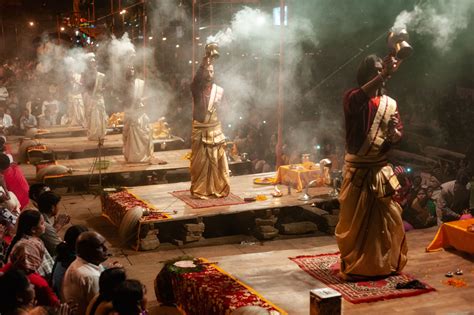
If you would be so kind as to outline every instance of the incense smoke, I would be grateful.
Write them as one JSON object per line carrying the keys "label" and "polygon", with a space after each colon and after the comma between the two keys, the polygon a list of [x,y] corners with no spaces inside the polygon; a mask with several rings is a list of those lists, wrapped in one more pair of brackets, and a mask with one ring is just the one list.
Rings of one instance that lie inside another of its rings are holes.
{"label": "incense smoke", "polygon": [[[207,38],[207,43],[217,42],[221,48],[221,57],[217,63],[216,74],[218,81],[225,89],[229,105],[232,109],[232,113],[226,111],[226,121],[231,125],[237,123],[241,120],[255,119],[255,116],[261,116],[261,123],[266,120],[275,118],[276,108],[278,101],[278,86],[280,50],[280,27],[273,24],[272,16],[268,13],[255,8],[245,7],[233,16],[230,26]],[[294,97],[292,93],[298,90],[298,81],[293,79],[302,60],[304,55],[301,45],[302,41],[309,41],[316,45],[316,40],[311,22],[307,19],[302,17],[291,19],[284,31],[284,78],[287,104],[289,108],[294,106]],[[262,113],[257,115],[254,112]],[[251,107],[252,112],[248,112]]]}
{"label": "incense smoke", "polygon": [[451,49],[453,43],[456,38],[459,31],[466,29],[470,21],[474,8],[474,2],[470,0],[461,0],[457,1],[431,1],[415,6],[412,11],[402,11],[397,17],[393,26],[395,30],[406,28],[419,34],[431,37],[434,47],[444,53]]}

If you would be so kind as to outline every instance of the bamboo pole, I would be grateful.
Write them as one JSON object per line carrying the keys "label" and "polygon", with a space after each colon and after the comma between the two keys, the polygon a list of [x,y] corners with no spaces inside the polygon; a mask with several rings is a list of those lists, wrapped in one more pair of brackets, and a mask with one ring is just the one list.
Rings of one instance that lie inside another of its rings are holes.
{"label": "bamboo pole", "polygon": [[277,168],[282,165],[283,161],[282,160],[283,133],[283,126],[284,104],[284,45],[285,13],[285,0],[280,0],[280,40],[279,63],[279,69],[278,92],[278,98],[277,121],[277,126],[278,124],[277,133],[276,162],[276,166]]}
{"label": "bamboo pole", "polygon": [[196,52],[196,0],[193,0],[192,5],[192,76],[190,77],[193,77],[195,72]]}

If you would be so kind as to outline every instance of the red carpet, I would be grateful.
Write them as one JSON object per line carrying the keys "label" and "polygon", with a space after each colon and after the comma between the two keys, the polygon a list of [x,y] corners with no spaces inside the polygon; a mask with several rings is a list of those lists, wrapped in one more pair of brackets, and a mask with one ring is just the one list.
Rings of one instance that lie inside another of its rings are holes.
{"label": "red carpet", "polygon": [[339,268],[339,253],[305,256],[290,257],[289,259],[295,262],[299,267],[312,276],[338,292],[348,301],[355,304],[359,303],[372,302],[384,300],[412,296],[435,291],[435,289],[425,284],[426,289],[396,289],[397,283],[406,283],[416,279],[406,274],[401,274],[388,277],[384,279],[371,281],[351,282],[345,281],[338,276]]}
{"label": "red carpet", "polygon": [[200,199],[192,197],[189,190],[183,190],[179,191],[175,191],[170,194],[178,198],[193,208],[203,208],[221,206],[227,206],[231,205],[244,204],[245,202],[243,199],[231,193],[226,197],[218,198]]}

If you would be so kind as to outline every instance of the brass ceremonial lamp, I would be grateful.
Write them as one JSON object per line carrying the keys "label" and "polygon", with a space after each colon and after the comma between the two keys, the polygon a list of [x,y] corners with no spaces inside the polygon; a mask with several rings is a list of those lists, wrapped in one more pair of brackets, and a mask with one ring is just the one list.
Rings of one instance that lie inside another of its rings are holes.
{"label": "brass ceremonial lamp", "polygon": [[387,44],[392,55],[398,59],[401,60],[405,59],[411,55],[414,50],[408,42],[409,38],[408,32],[404,28],[396,31],[393,30],[388,33]]}
{"label": "brass ceremonial lamp", "polygon": [[214,42],[213,42],[211,43],[210,43],[205,46],[205,50],[206,56],[210,58],[211,60],[219,58],[220,55],[218,50],[219,48],[218,44]]}

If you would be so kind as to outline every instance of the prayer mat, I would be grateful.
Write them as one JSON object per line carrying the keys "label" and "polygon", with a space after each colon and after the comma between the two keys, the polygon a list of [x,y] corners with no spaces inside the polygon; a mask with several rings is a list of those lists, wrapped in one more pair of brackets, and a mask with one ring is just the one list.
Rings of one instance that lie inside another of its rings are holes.
{"label": "prayer mat", "polygon": [[227,197],[217,198],[202,199],[196,198],[192,196],[189,190],[183,190],[171,192],[172,195],[178,198],[193,208],[204,208],[222,206],[227,206],[231,205],[244,204],[245,202],[243,199],[231,193]]}
{"label": "prayer mat", "polygon": [[416,282],[427,287],[423,289],[396,289],[397,285],[403,285],[415,280],[412,276],[403,273],[377,280],[350,282],[343,280],[338,274],[340,270],[340,253],[327,254],[304,256],[290,257],[289,259],[296,263],[300,268],[318,280],[340,293],[348,301],[355,304],[368,302],[372,302],[391,299],[418,295],[436,290],[425,283]]}

